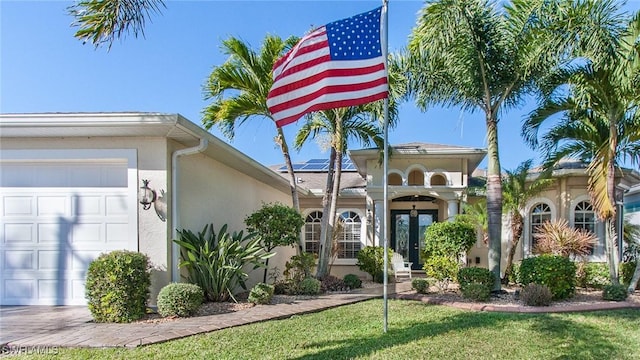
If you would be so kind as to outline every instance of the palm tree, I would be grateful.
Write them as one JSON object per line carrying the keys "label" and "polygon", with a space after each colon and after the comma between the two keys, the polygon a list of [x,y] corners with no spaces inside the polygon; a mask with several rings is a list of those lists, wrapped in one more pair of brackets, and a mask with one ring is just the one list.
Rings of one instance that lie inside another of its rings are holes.
{"label": "palm tree", "polygon": [[548,177],[549,172],[543,172],[534,177],[531,174],[533,160],[530,159],[520,164],[515,170],[511,171],[507,170],[506,175],[502,180],[503,202],[503,211],[507,212],[510,216],[511,239],[509,245],[509,250],[504,275],[502,279],[503,284],[507,284],[513,267],[513,259],[515,255],[517,247],[523,232],[524,224],[523,212],[528,201],[542,192],[548,186],[554,181]]}
{"label": "palm tree", "polygon": [[[640,76],[640,53],[637,48],[640,18],[637,14],[624,32],[616,34],[621,40],[611,41],[609,50],[590,60],[584,65],[568,69],[558,80],[559,87],[544,98],[539,108],[532,112],[523,125],[522,134],[532,147],[541,148],[545,155],[547,169],[565,157],[577,157],[588,163],[587,172],[589,176],[588,188],[593,205],[599,218],[605,222],[605,248],[612,283],[618,284],[618,272],[619,262],[616,230],[614,224],[616,216],[615,195],[615,178],[621,162],[628,160],[633,164],[640,163],[640,117],[638,80]],[[538,132],[543,123],[555,118],[561,116],[538,141]],[[569,85],[568,92],[565,84]]]}
{"label": "palm tree", "polygon": [[[324,135],[330,148],[330,156],[326,187],[322,202],[323,208],[323,216],[321,222],[321,230],[318,263],[316,277],[322,278],[328,275],[329,263],[331,256],[332,241],[336,223],[336,217],[329,214],[336,214],[342,168],[342,160],[346,153],[349,141],[355,139],[365,146],[369,146],[373,142],[378,148],[383,149],[383,136],[382,129],[377,122],[371,120],[380,114],[380,102],[357,106],[333,109],[312,113],[297,134],[294,147],[299,148],[310,138],[319,139]],[[393,116],[395,120],[395,110],[389,110]]]}
{"label": "palm tree", "polygon": [[479,110],[484,112],[488,153],[487,202],[489,230],[489,268],[496,276],[495,290],[500,289],[502,194],[498,145],[498,123],[500,114],[523,103],[525,97],[539,87],[546,79],[550,71],[569,59],[577,40],[587,42],[603,36],[600,29],[609,19],[608,6],[612,1],[573,1],[515,0],[510,3],[486,0],[429,0],[420,13],[416,25],[411,34],[407,55],[403,61],[408,73],[410,94],[415,97],[419,106],[424,109],[433,104],[441,104],[460,107],[466,110]]}
{"label": "palm tree", "polygon": [[[299,40],[293,36],[283,40],[277,36],[267,35],[258,54],[241,40],[234,37],[230,37],[222,42],[222,51],[230,57],[222,65],[214,67],[205,86],[205,99],[213,101],[203,111],[203,125],[208,130],[216,124],[229,139],[233,139],[235,134],[235,128],[251,118],[268,118],[273,121],[272,116],[266,105],[267,94],[273,83],[271,73],[274,62],[293,46]],[[300,212],[296,183],[288,145],[281,127],[276,127],[277,134],[275,141],[280,146],[288,171],[293,207]]]}
{"label": "palm tree", "polygon": [[144,28],[147,21],[152,15],[161,13],[161,8],[166,8],[164,0],[82,0],[67,8],[68,13],[75,19],[71,26],[79,27],[74,36],[85,43],[90,42],[96,47],[106,44],[109,50],[114,40],[121,38],[125,35],[131,33],[136,37],[140,34],[144,37]]}

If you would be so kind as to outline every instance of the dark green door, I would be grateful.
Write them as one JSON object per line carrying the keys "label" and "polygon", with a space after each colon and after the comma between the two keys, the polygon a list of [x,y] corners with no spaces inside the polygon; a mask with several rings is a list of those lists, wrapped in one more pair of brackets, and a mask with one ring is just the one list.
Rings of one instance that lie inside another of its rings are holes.
{"label": "dark green door", "polygon": [[412,262],[412,270],[421,270],[423,265],[420,256],[421,251],[424,244],[424,234],[428,226],[437,221],[437,210],[391,210],[391,239],[390,246],[396,252],[401,254],[405,260]]}

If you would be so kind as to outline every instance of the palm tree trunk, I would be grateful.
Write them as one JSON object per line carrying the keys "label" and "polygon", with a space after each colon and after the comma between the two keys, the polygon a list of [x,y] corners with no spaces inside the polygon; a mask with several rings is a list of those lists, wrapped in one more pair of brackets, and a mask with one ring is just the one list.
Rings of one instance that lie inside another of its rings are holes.
{"label": "palm tree trunk", "polygon": [[610,273],[610,279],[612,284],[617,285],[619,284],[619,270],[618,272],[619,266],[617,246],[617,237],[615,229],[615,225],[612,217],[608,217],[610,218],[605,219],[605,251]]}
{"label": "palm tree trunk", "polygon": [[615,226],[616,213],[615,186],[615,163],[618,133],[615,120],[610,119],[609,124],[609,143],[607,169],[607,197],[611,207],[606,219],[606,224],[607,228],[605,240],[606,253],[609,266],[611,282],[616,285],[619,284],[619,259],[617,241],[618,238]]}
{"label": "palm tree trunk", "polygon": [[[321,221],[321,228],[318,264],[316,274],[316,278],[320,279],[326,276],[328,271],[328,265],[331,249],[331,235],[334,233],[332,227],[335,222],[335,215],[331,211],[331,206],[333,202],[334,167],[333,165],[328,167],[327,182],[322,202],[323,206],[323,213]],[[330,164],[334,164],[336,156],[336,152],[333,146],[330,153]]]}
{"label": "palm tree trunk", "polygon": [[627,290],[629,294],[630,293],[633,293],[638,286],[638,282],[640,281],[640,258],[636,258],[636,265],[633,277],[632,278],[629,286]]}
{"label": "palm tree trunk", "polygon": [[519,211],[515,210],[511,215],[511,243],[508,255],[502,283],[506,285],[509,281],[509,277],[513,269],[513,261],[519,241],[522,235],[523,229],[523,220],[522,216]]}
{"label": "palm tree trunk", "polygon": [[486,121],[487,131],[488,157],[487,192],[487,203],[488,225],[489,239],[488,262],[489,270],[495,274],[494,291],[499,291],[501,288],[501,274],[500,270],[501,254],[501,238],[502,216],[502,195],[501,172],[498,148],[498,135],[497,122],[490,113],[487,113]]}
{"label": "palm tree trunk", "polygon": [[[280,145],[287,168],[289,175],[290,188],[292,199],[293,208],[300,213],[299,199],[297,189],[297,183],[295,174],[292,163],[288,146],[286,142],[282,128],[278,126],[277,131],[277,141]],[[303,251],[302,240],[300,237],[298,241],[297,251],[297,255],[300,255]]]}

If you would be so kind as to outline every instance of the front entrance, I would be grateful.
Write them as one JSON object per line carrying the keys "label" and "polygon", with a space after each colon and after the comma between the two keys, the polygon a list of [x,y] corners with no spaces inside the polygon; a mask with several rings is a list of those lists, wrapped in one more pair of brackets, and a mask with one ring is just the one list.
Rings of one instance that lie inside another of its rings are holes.
{"label": "front entrance", "polygon": [[405,260],[412,262],[412,270],[421,270],[423,266],[420,255],[424,242],[424,235],[428,226],[437,221],[438,217],[438,210],[391,210],[391,248],[396,252],[401,254]]}

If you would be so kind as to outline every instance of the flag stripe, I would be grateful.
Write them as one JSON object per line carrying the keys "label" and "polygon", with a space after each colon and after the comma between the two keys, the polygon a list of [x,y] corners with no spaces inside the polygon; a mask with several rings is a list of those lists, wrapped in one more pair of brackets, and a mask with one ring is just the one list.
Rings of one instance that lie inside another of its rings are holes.
{"label": "flag stripe", "polygon": [[356,106],[388,97],[388,89],[386,63],[381,50],[381,7],[372,11],[327,24],[302,38],[286,55],[275,62],[273,69],[273,84],[267,98],[267,105],[276,123],[281,126],[294,122],[309,112],[347,106]]}
{"label": "flag stripe", "polygon": [[339,100],[329,101],[324,101],[326,102],[316,104],[310,107],[304,112],[299,112],[293,115],[281,118],[280,120],[276,121],[276,126],[281,127],[290,124],[300,119],[305,113],[335,108],[354,106],[372,102],[383,99],[387,97],[388,90],[384,89],[367,96],[350,99],[344,99],[344,97],[339,97]]}

